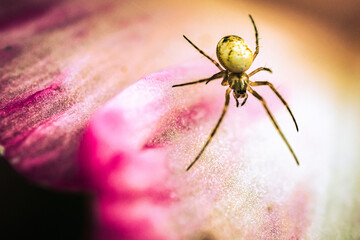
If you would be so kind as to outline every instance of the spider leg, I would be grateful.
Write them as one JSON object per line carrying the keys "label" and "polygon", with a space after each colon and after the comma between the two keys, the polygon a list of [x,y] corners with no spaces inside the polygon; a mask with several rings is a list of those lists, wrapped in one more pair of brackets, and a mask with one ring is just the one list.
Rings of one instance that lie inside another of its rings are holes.
{"label": "spider leg", "polygon": [[200,49],[193,43],[184,35],[182,36],[197,50],[204,56],[209,59],[212,63],[216,65],[220,71],[224,71],[218,62],[217,62],[213,59]]}
{"label": "spider leg", "polygon": [[228,105],[229,107],[230,97],[230,93],[232,89],[230,87],[228,88],[227,89],[225,95],[225,103],[223,108],[222,113],[218,121],[208,138],[205,144],[193,161],[187,168],[186,171],[190,170],[190,169],[196,162],[200,157],[208,145],[211,141],[224,117],[227,111]]}
{"label": "spider leg", "polygon": [[257,73],[261,71],[267,71],[271,73],[272,73],[272,70],[269,68],[264,67],[260,67],[256,69],[247,75],[249,76],[247,77],[250,77]]}
{"label": "spider leg", "polygon": [[259,52],[259,44],[258,31],[255,23],[251,15],[249,13],[249,16],[254,27],[255,32],[256,44],[256,48],[255,52],[253,56],[253,59],[254,61]]}
{"label": "spider leg", "polygon": [[299,162],[294,152],[289,143],[282,132],[278,124],[270,111],[267,106],[266,102],[261,95],[260,95],[255,91],[252,88],[248,87],[248,91],[260,101],[261,101],[262,104],[275,127],[285,143],[292,154],[298,166],[299,164]]}
{"label": "spider leg", "polygon": [[225,72],[219,72],[208,78],[197,80],[198,81],[188,82],[186,83],[173,85],[172,87],[177,87],[189,85],[205,82],[206,82],[206,84],[211,81],[219,78],[224,77]]}
{"label": "spider leg", "polygon": [[251,82],[251,81],[249,82],[250,86],[261,86],[265,85],[270,87],[270,88],[278,97],[286,107],[293,120],[297,131],[299,131],[297,123],[294,116],[291,111],[290,108],[287,103],[282,97],[278,91],[275,88],[272,83],[271,83],[267,81],[259,81]]}

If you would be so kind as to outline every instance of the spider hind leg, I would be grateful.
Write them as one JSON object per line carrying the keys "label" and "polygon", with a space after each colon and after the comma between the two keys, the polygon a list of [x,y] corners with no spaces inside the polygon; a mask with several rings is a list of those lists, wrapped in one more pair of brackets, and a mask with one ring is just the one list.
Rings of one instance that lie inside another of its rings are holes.
{"label": "spider hind leg", "polygon": [[217,66],[220,71],[224,71],[218,62],[217,62],[209,56],[203,51],[199,48],[193,43],[184,35],[183,36],[196,50],[200,52],[200,54],[201,54],[207,58],[215,65]]}
{"label": "spider hind leg", "polygon": [[253,25],[255,32],[256,44],[256,48],[255,52],[253,56],[253,59],[254,61],[259,52],[259,41],[258,32],[255,22],[250,14],[249,15],[249,16]]}

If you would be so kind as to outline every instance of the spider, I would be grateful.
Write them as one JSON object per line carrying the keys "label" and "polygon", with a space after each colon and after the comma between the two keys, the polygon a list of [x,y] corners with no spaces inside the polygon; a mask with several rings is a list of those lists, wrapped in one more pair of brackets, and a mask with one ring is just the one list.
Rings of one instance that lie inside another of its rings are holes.
{"label": "spider", "polygon": [[[184,35],[183,37],[198,51],[212,62],[221,71],[211,76],[211,77],[181,84],[174,85],[171,87],[178,87],[205,82],[205,85],[216,79],[222,78],[221,86],[228,86],[225,95],[225,103],[221,115],[203,147],[195,158],[187,168],[187,172],[195,164],[211,141],[220,125],[227,111],[230,100],[230,95],[231,91],[236,102],[236,106],[239,107],[239,98],[243,99],[241,106],[245,104],[247,100],[249,92],[262,103],[264,109],[293,156],[298,166],[299,162],[293,150],[281,130],[277,122],[270,111],[263,97],[251,88],[258,86],[268,86],[273,91],[286,107],[294,122],[297,131],[299,130],[294,116],[285,100],[270,82],[266,81],[250,81],[249,78],[260,71],[266,71],[272,73],[271,69],[264,67],[260,67],[248,74],[245,71],[249,69],[259,52],[259,46],[258,31],[255,23],[250,13],[249,16],[255,31],[256,47],[254,55],[242,38],[234,35],[225,36],[217,43],[216,52],[220,64],[213,59],[201,50]],[[220,65],[221,64],[226,69],[223,69]]]}

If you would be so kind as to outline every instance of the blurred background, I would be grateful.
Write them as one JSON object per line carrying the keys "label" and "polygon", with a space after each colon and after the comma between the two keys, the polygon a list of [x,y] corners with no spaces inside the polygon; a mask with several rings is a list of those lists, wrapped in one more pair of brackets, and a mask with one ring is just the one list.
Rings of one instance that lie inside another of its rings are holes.
{"label": "blurred background", "polygon": [[[31,183],[20,175],[1,156],[0,163],[0,239],[88,239],[91,234],[92,225],[91,196],[83,191],[58,191]],[[254,9],[264,12],[270,11],[278,13],[276,24],[286,26],[287,22],[282,22],[281,13],[292,14],[300,22],[296,23],[303,28],[302,20],[306,20],[306,24],[312,23],[323,28],[323,33],[338,40],[339,51],[346,51],[347,65],[354,73],[354,78],[343,80],[347,84],[353,84],[356,93],[360,93],[359,85],[360,51],[360,0],[275,0],[271,1],[261,0],[252,1],[242,1],[251,3]],[[27,24],[35,20],[40,16],[57,7],[57,5],[67,1],[35,0],[29,1],[25,0],[9,1],[1,0],[0,5],[0,42],[6,42],[8,30],[12,28],[20,29],[24,26],[24,32],[28,31]],[[137,1],[128,2],[119,0],[117,4],[125,4],[135,11],[147,12],[141,5],[137,5]],[[0,67],[12,59],[5,51],[0,53]],[[58,26],[53,31],[59,31],[77,23],[76,13],[72,22]],[[241,0],[218,1],[230,5]],[[112,9],[107,9],[98,16],[100,18]],[[148,73],[149,69],[144,69],[139,75]],[[292,29],[292,34],[296,35],[297,29]],[[38,35],[30,36],[26,38],[38,38]],[[196,1],[196,6],[201,5],[201,1]],[[69,4],[76,3],[76,1],[68,1]],[[162,67],[160,63],[155,69]],[[19,34],[18,39],[24,37]],[[96,5],[96,0],[91,2]],[[178,33],[180,37],[184,33]],[[296,36],[300,38],[305,36]]]}
{"label": "blurred background", "polygon": [[298,14],[305,18],[307,18],[314,22],[316,22],[326,29],[332,29],[335,34],[341,35],[346,42],[345,44],[349,44],[358,50],[360,33],[358,30],[360,22],[360,17],[358,13],[360,8],[360,4],[359,1],[353,0],[344,1],[336,0],[303,0],[299,1],[293,0],[278,0],[269,2],[265,0],[255,0],[256,3],[263,5],[263,7],[272,8],[272,7],[281,8],[285,11],[291,11],[291,13]]}

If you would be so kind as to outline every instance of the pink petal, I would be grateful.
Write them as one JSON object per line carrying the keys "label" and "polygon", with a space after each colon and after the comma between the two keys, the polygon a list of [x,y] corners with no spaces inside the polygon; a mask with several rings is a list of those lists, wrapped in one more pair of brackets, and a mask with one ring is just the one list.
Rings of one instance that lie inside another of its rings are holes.
{"label": "pink petal", "polygon": [[[231,145],[237,145],[240,150],[244,144],[244,128],[234,128],[236,136],[231,133],[230,122],[238,121],[239,125],[250,126],[259,122],[265,114],[258,103],[251,99],[246,107],[236,109],[231,99],[231,107],[224,123],[210,146],[196,165],[188,172],[184,171],[202,145],[211,128],[209,123],[214,124],[223,105],[225,88],[219,86],[219,82],[179,88],[170,88],[173,84],[195,80],[202,77],[210,76],[216,72],[216,68],[206,64],[191,64],[164,70],[145,77],[129,87],[110,101],[96,113],[84,135],[80,150],[80,163],[82,171],[88,180],[89,188],[96,191],[96,209],[98,220],[98,239],[181,239],[209,235],[224,231],[209,228],[209,221],[219,221],[229,224],[226,219],[226,209],[240,210],[242,205],[246,207],[238,222],[231,226],[227,234],[218,236],[233,236],[237,234],[249,239],[266,239],[276,236],[287,238],[298,238],[303,236],[308,226],[308,209],[309,193],[300,186],[289,192],[289,203],[277,206],[273,194],[263,195],[261,199],[255,200],[259,193],[253,193],[261,189],[248,182],[240,184],[243,188],[240,192],[232,182],[239,177],[235,170],[239,171],[251,182],[259,172],[248,169],[257,158],[247,158],[250,163],[242,162],[234,162],[232,156],[238,156],[230,146],[215,146],[220,143],[232,141]],[[296,169],[293,159],[287,156],[279,158],[285,159]],[[224,195],[235,199],[223,200]],[[254,199],[253,203],[247,202],[249,197]],[[257,114],[245,114],[248,110]],[[247,224],[253,220],[255,226]],[[254,220],[246,219],[247,214]],[[274,97],[269,97],[269,102],[273,101]],[[221,208],[225,212],[216,213]],[[235,216],[228,215],[231,220]],[[222,206],[223,202],[229,205]]]}
{"label": "pink petal", "polygon": [[77,188],[82,184],[76,172],[75,160],[79,137],[92,112],[120,89],[108,86],[114,91],[108,90],[106,98],[87,86],[105,85],[107,81],[89,81],[88,77],[80,75],[83,67],[78,61],[74,63],[75,59],[69,61],[69,55],[79,51],[79,46],[86,41],[86,35],[73,36],[80,29],[86,32],[88,23],[97,14],[102,12],[108,6],[95,3],[58,3],[54,1],[39,1],[35,4],[23,2],[10,4],[1,10],[0,43],[0,146],[6,159],[20,172],[33,181],[60,187]]}
{"label": "pink petal", "polygon": [[[150,84],[143,80],[118,96],[123,96],[121,101],[113,101],[102,110],[86,132],[80,156],[83,174],[89,182],[87,186],[97,191],[98,237],[105,239],[133,238],[174,239],[203,238],[230,239],[274,239],[319,238],[357,236],[359,212],[358,175],[358,115],[352,111],[358,109],[358,91],[353,81],[357,75],[356,56],[350,44],[344,44],[343,34],[337,34],[305,18],[296,17],[284,12],[275,19],[273,13],[264,9],[256,15],[263,47],[253,67],[267,65],[275,69],[273,77],[259,74],[253,80],[271,80],[280,90],[292,107],[300,126],[300,133],[296,133],[286,111],[271,93],[265,95],[283,130],[299,156],[301,167],[296,167],[288,151],[274,129],[259,103],[251,98],[243,109],[234,109],[234,101],[213,142],[190,173],[184,170],[198,152],[216,121],[224,101],[224,89],[217,83],[174,89],[170,88],[172,81],[178,83],[212,75],[216,69],[205,66],[185,66],[146,77]],[[39,1],[35,4],[20,0],[34,12],[28,15],[24,9],[13,12],[0,8],[0,150],[14,167],[30,179],[55,186],[74,188],[82,185],[82,178],[77,174],[75,160],[79,139],[91,113],[126,86],[146,74],[160,68],[181,63],[192,57],[201,57],[179,35],[188,34],[203,47],[212,51],[217,39],[225,33],[238,33],[251,44],[253,33],[241,2],[217,2],[204,6],[199,2],[180,3],[174,7],[146,2],[144,9],[127,1]],[[169,77],[167,85],[161,79],[162,73]],[[218,15],[219,10],[224,13],[221,18],[208,18]],[[271,26],[269,19],[273,19],[280,25]],[[314,31],[308,31],[310,24]]]}
{"label": "pink petal", "polygon": [[[35,3],[24,1],[7,4],[0,11],[0,153],[12,164],[14,168],[31,180],[42,184],[65,188],[78,188],[82,186],[82,181],[77,174],[76,152],[82,132],[92,113],[124,87],[144,74],[144,70],[131,74],[132,67],[137,68],[136,64],[126,67],[124,61],[128,54],[134,55],[134,48],[124,51],[124,46],[118,44],[118,39],[134,39],[128,34],[140,23],[146,21],[143,14],[135,12],[126,18],[127,26],[119,26],[124,20],[124,16],[116,11],[122,11],[121,2],[104,1],[46,1],[40,0]],[[137,35],[135,43],[141,41],[145,35]],[[100,27],[112,23],[111,29]],[[120,52],[125,54],[119,57]]]}

